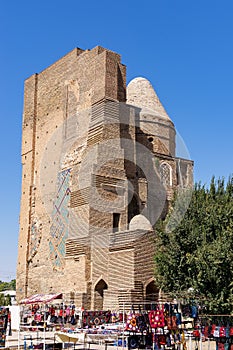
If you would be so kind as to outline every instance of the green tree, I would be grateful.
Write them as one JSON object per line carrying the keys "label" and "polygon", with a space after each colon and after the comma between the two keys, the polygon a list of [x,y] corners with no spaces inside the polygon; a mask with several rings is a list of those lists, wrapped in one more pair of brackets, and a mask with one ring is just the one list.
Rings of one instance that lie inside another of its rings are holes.
{"label": "green tree", "polygon": [[14,279],[9,282],[4,282],[0,280],[0,291],[11,290],[16,290],[16,280]]}
{"label": "green tree", "polygon": [[4,295],[0,293],[0,306],[4,306],[5,304],[5,299]]}
{"label": "green tree", "polygon": [[216,180],[212,179],[209,190],[200,184],[196,184],[191,196],[190,204],[182,220],[179,219],[184,211],[186,203],[185,196],[180,196],[176,195],[172,208],[165,220],[157,223],[156,228],[156,236],[155,273],[158,286],[165,292],[178,297],[189,295],[188,291],[192,291],[192,299],[194,295],[200,300],[203,300],[207,312],[216,313],[229,313],[233,312],[233,177],[230,177],[226,185],[223,179]]}
{"label": "green tree", "polygon": [[8,293],[5,297],[5,306],[10,306],[11,304],[11,297]]}
{"label": "green tree", "polygon": [[0,294],[0,306],[10,306],[11,304],[11,299],[10,295],[3,296],[5,295],[1,293]]}
{"label": "green tree", "polygon": [[10,281],[9,284],[9,290],[16,290],[16,279],[14,279]]}

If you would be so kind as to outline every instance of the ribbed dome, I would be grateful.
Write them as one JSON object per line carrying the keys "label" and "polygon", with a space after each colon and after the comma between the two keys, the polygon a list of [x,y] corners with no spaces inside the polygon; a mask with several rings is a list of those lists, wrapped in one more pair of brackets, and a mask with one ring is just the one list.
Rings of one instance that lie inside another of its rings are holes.
{"label": "ribbed dome", "polygon": [[130,104],[138,107],[143,109],[144,110],[152,113],[160,117],[165,119],[170,120],[170,119],[160,101],[153,87],[150,82],[146,79],[141,77],[136,77],[138,78],[135,78],[131,81],[130,82],[127,87],[127,104]]}

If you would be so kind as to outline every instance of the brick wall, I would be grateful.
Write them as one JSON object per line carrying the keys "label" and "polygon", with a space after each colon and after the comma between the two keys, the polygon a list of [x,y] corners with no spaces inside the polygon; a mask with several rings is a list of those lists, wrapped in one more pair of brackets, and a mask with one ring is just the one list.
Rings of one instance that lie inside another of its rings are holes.
{"label": "brick wall", "polygon": [[[177,186],[187,187],[192,185],[192,162],[175,158],[175,128],[151,86],[143,79],[134,83],[126,93],[126,68],[121,62],[120,55],[98,46],[91,50],[75,49],[40,73],[25,80],[24,105],[22,135],[22,186],[17,274],[17,299],[37,293],[62,292],[66,299],[74,300],[78,306],[88,308],[122,308],[123,304],[128,306],[135,301],[141,302],[145,296],[146,284],[153,279],[153,241],[154,233],[152,226],[159,217],[166,215],[168,204]],[[150,109],[145,109],[144,103],[149,105]],[[130,224],[132,217],[135,225]],[[151,107],[155,108],[155,113],[151,111]]]}

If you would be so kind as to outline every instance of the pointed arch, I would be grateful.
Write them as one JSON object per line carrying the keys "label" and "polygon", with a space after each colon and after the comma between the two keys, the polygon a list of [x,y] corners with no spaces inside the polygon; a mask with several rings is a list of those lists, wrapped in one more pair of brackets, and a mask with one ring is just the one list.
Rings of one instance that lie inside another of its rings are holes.
{"label": "pointed arch", "polygon": [[158,301],[159,297],[159,289],[156,285],[155,280],[154,278],[150,278],[152,279],[148,280],[145,286],[145,300],[151,302],[153,301],[154,302]]}
{"label": "pointed arch", "polygon": [[94,309],[97,310],[103,310],[104,300],[104,290],[107,290],[108,288],[108,286],[106,282],[101,278],[96,284],[94,290]]}
{"label": "pointed arch", "polygon": [[129,202],[128,209],[128,222],[129,224],[132,218],[140,213],[139,208],[139,203],[138,198],[135,193],[132,197],[131,201]]}

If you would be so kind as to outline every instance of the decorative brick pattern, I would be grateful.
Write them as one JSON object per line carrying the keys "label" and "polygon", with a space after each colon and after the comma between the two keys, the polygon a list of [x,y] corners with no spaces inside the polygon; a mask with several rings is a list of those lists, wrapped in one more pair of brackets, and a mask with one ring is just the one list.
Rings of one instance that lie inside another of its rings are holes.
{"label": "decorative brick pattern", "polygon": [[168,206],[175,190],[192,186],[193,161],[175,158],[175,127],[149,82],[143,78],[134,79],[126,90],[126,68],[121,62],[120,55],[98,46],[91,50],[75,49],[43,71],[28,78],[25,82],[24,105],[22,133],[22,187],[17,274],[17,300],[21,299],[32,294],[58,292],[63,294],[65,299],[87,309],[116,309],[129,308],[135,301],[139,303],[152,296],[147,295],[154,278],[153,274],[154,236],[153,225],[158,218],[166,215]]}

